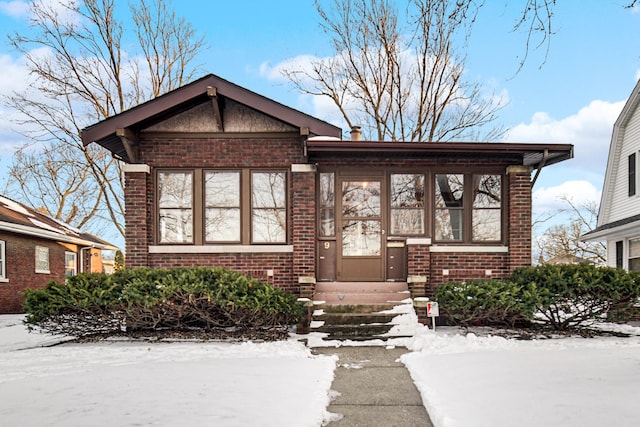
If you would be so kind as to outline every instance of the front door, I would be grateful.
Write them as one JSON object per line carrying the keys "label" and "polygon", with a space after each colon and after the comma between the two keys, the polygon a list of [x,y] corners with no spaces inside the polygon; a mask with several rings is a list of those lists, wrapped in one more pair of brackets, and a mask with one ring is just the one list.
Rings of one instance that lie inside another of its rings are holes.
{"label": "front door", "polygon": [[338,281],[384,281],[384,251],[386,250],[384,209],[382,205],[383,197],[383,184],[381,178],[365,178],[345,177],[338,181],[338,222],[337,226],[338,260]]}

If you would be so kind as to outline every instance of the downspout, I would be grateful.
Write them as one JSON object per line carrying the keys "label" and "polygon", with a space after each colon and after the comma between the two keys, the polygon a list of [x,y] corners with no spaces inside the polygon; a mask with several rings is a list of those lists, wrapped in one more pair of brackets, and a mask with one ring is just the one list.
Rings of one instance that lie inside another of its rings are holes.
{"label": "downspout", "polygon": [[531,187],[533,188],[539,176],[542,169],[545,165],[548,159],[548,149],[544,149],[542,161],[537,165],[537,170],[535,175],[532,181]]}

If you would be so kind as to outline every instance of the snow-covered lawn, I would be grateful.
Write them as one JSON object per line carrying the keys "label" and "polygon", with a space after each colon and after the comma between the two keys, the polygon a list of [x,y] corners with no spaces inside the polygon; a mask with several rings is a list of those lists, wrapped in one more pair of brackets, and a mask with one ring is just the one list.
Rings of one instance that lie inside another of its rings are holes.
{"label": "snow-covered lawn", "polygon": [[53,347],[20,349],[52,341],[50,337],[27,333],[21,323],[22,316],[0,316],[0,426],[7,426],[225,426],[319,426],[325,418],[336,359],[329,357],[313,356],[308,348],[296,341],[233,344],[176,342],[172,343],[138,343],[111,341],[98,343],[66,344]]}
{"label": "snow-covered lawn", "polygon": [[[329,416],[326,411],[336,362],[335,358],[314,356],[308,348],[293,339],[285,342],[232,344],[187,342],[157,343],[112,341],[39,347],[59,339],[36,334],[27,334],[19,316],[0,316],[0,426],[121,426],[146,425],[319,427]],[[534,426],[593,427],[605,425],[619,427],[640,426],[640,328],[626,328],[636,336],[628,338],[563,338],[548,340],[519,341],[483,334],[464,333],[454,328],[441,328],[435,333],[414,323],[415,338],[394,342],[414,350],[402,357],[416,383],[436,427],[523,427]]]}
{"label": "snow-covered lawn", "polygon": [[[525,341],[509,340],[496,336],[480,336],[472,333],[462,334],[458,330],[443,328],[438,333],[422,333],[411,345],[415,351],[401,357],[423,397],[423,401],[436,427],[540,427],[600,427],[604,426],[629,427],[640,425],[640,337],[620,338],[607,337],[591,338],[563,338]],[[640,328],[626,327],[626,332],[640,335]]]}

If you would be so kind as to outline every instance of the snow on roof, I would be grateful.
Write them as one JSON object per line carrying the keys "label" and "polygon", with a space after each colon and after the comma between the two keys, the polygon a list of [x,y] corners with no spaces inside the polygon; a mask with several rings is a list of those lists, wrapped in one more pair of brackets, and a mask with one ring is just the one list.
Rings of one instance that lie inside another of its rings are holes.
{"label": "snow on roof", "polygon": [[1,204],[14,211],[18,213],[20,213],[27,216],[33,216],[27,208],[20,204],[12,200],[2,196],[0,196],[0,204]]}

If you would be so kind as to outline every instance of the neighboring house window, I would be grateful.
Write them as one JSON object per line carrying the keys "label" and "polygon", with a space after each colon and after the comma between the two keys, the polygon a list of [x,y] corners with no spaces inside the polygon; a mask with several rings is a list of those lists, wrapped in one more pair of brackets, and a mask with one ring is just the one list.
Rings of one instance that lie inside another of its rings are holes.
{"label": "neighboring house window", "polygon": [[73,252],[65,252],[65,275],[68,276],[73,276],[77,274],[77,254]]}
{"label": "neighboring house window", "polygon": [[[435,174],[435,181],[434,222],[435,230],[434,236],[436,241],[469,242],[481,242],[500,241],[502,237],[502,189],[501,176],[496,174],[484,174],[480,175],[466,174]],[[467,197],[463,196],[467,193]]]}
{"label": "neighboring house window", "polygon": [[425,178],[423,174],[391,174],[390,179],[390,194],[391,234],[396,235],[420,235],[424,233],[425,216],[424,207],[425,183]]}
{"label": "neighboring house window", "polygon": [[36,246],[35,251],[35,272],[38,273],[46,273],[46,274],[50,273],[49,256],[49,248],[46,247]]}
{"label": "neighboring house window", "polygon": [[179,243],[192,244],[215,243],[257,244],[268,243],[286,243],[287,233],[287,173],[282,171],[230,170],[212,170],[195,169],[186,171],[167,170],[158,172],[158,243]]}
{"label": "neighboring house window", "polygon": [[161,243],[193,243],[193,176],[192,172],[175,172],[160,172],[158,175],[158,196],[159,218],[159,239]]}
{"label": "neighboring house window", "polygon": [[640,238],[629,239],[629,271],[640,271]]}
{"label": "neighboring house window", "polygon": [[633,197],[636,193],[636,153],[634,153],[628,156],[628,195]]}
{"label": "neighboring house window", "polygon": [[0,241],[0,280],[2,281],[6,280],[7,277],[6,272],[6,253],[5,248],[6,242],[1,240]]}
{"label": "neighboring house window", "polygon": [[623,262],[624,258],[623,247],[624,249],[623,242],[624,241],[617,241],[616,244],[615,248],[616,266],[618,268],[624,268]]}

